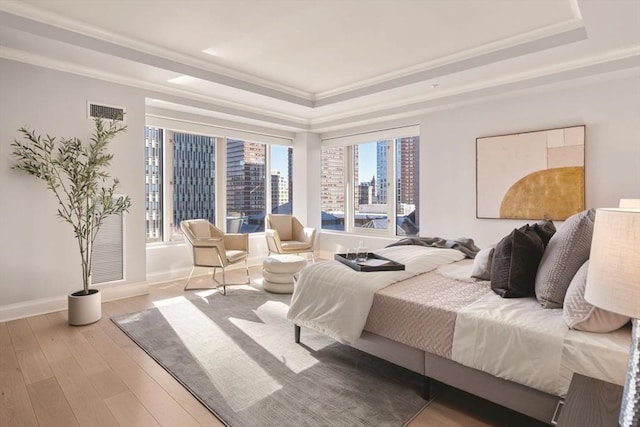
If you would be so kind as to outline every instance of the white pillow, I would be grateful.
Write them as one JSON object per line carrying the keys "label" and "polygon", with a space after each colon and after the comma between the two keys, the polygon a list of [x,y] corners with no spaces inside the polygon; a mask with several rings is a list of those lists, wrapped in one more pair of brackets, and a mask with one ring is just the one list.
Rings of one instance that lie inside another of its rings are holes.
{"label": "white pillow", "polygon": [[565,297],[563,309],[563,316],[569,328],[583,331],[603,333],[610,332],[618,329],[630,321],[629,317],[617,314],[594,306],[585,300],[584,296],[585,292],[589,261],[587,260],[579,269],[572,280],[569,286]]}
{"label": "white pillow", "polygon": [[479,251],[476,255],[474,259],[473,266],[471,272],[471,277],[483,280],[491,280],[491,271],[493,256],[495,248],[495,244],[491,246],[486,248]]}

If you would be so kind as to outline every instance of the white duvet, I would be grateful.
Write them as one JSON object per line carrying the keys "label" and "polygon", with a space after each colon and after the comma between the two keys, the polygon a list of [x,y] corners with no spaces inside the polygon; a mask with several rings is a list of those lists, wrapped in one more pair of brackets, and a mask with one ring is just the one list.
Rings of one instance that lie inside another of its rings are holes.
{"label": "white duvet", "polygon": [[504,299],[491,293],[457,312],[452,351],[452,361],[558,396],[566,396],[573,372],[623,385],[630,342],[630,335],[627,327],[608,334],[600,334],[569,330],[562,316],[562,309],[543,309],[535,298],[522,298]]}
{"label": "white duvet", "polygon": [[336,261],[322,262],[314,264],[302,270],[295,286],[287,318],[297,325],[311,328],[344,343],[353,343],[362,333],[372,304],[375,292],[394,283],[432,270],[442,265],[461,260],[465,257],[459,250],[412,246],[397,246],[376,250],[375,253],[405,265],[405,271],[358,272]]}

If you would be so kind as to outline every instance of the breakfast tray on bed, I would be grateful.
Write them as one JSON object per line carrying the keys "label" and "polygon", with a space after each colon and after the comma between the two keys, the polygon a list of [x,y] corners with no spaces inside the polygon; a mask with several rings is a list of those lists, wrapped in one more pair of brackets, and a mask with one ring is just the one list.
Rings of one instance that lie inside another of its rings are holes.
{"label": "breakfast tray on bed", "polygon": [[356,271],[364,272],[387,271],[392,271],[405,270],[405,265],[373,253],[367,253],[367,261],[351,261],[346,258],[346,254],[335,254],[334,259],[340,262]]}

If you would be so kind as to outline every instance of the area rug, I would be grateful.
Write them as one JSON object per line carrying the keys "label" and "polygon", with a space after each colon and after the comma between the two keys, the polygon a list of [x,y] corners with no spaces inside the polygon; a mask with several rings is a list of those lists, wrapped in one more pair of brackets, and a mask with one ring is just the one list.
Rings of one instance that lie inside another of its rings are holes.
{"label": "area rug", "polygon": [[226,425],[235,427],[338,426],[403,426],[426,404],[420,394],[422,382],[420,375],[307,330],[303,329],[302,345],[294,343],[294,327],[286,318],[290,295],[271,294],[248,286],[229,288],[226,296],[216,293],[199,297],[194,293],[156,303],[156,308],[111,318],[113,322],[172,375]]}

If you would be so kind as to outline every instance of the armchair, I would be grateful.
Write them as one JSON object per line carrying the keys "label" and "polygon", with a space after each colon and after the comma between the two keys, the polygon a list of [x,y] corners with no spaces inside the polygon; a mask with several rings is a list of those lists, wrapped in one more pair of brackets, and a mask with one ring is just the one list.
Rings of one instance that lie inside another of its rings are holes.
{"label": "armchair", "polygon": [[266,230],[265,231],[269,253],[288,254],[311,253],[312,261],[314,262],[314,254],[315,228],[308,227],[304,227],[296,217],[291,215],[275,214],[268,214],[265,219]]}
{"label": "armchair", "polygon": [[[249,274],[247,260],[249,254],[248,235],[237,233],[225,233],[204,219],[184,220],[180,225],[192,254],[193,267],[183,290],[210,289],[208,288],[187,288],[196,267],[214,267],[212,278],[215,282],[223,286],[223,295],[226,295],[226,287],[225,268],[229,265],[244,261],[247,278],[249,284]],[[217,267],[222,269],[222,283],[216,280],[215,276]]]}

